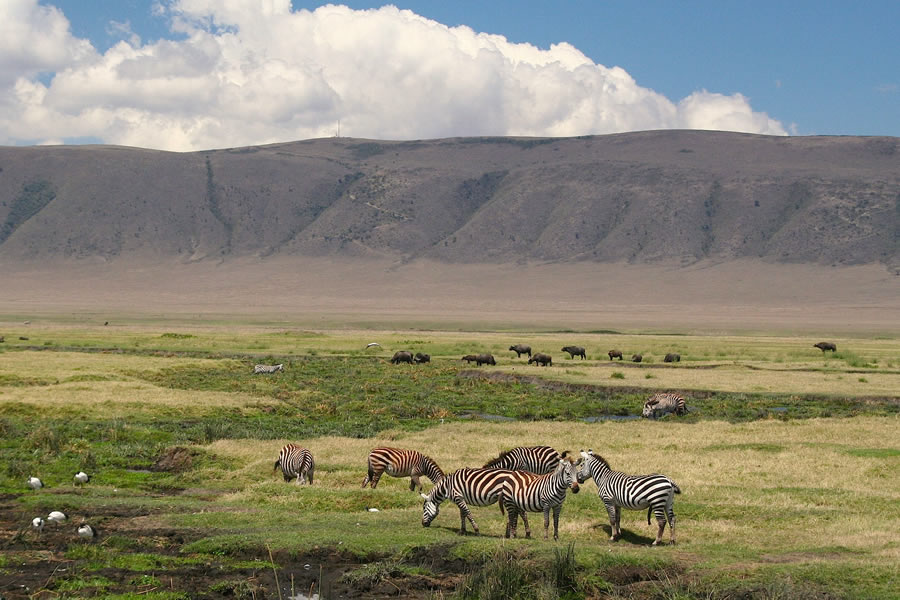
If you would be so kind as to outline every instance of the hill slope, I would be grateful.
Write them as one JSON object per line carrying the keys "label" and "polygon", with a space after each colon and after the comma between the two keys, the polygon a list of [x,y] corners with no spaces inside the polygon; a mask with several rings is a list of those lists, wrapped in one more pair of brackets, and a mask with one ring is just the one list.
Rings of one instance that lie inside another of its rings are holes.
{"label": "hill slope", "polygon": [[0,148],[0,260],[56,261],[62,258],[140,259],[189,261],[254,257],[368,257],[406,262],[422,259],[454,264],[571,261],[690,264],[703,260],[762,259],[767,262],[831,264],[885,264],[894,269],[900,266],[900,140],[892,138],[820,137],[788,138],[717,132],[662,131],[563,139],[473,138],[407,142],[380,142],[340,138],[183,154],[107,146]]}

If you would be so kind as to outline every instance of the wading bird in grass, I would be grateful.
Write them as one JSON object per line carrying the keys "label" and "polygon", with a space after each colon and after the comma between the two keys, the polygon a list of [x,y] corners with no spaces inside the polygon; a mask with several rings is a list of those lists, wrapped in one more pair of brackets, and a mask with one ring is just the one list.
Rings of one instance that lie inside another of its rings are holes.
{"label": "wading bird in grass", "polygon": [[78,528],[77,532],[80,537],[86,539],[91,539],[95,538],[97,534],[95,529],[89,524],[84,524]]}
{"label": "wading bird in grass", "polygon": [[81,471],[74,475],[74,480],[76,484],[82,484],[82,485],[86,483],[90,480],[90,476]]}
{"label": "wading bird in grass", "polygon": [[33,476],[29,478],[27,484],[31,489],[35,490],[39,489],[43,487],[43,482],[38,478]]}
{"label": "wading bird in grass", "polygon": [[55,523],[58,525],[63,523],[69,518],[64,512],[60,511],[53,511],[48,514],[47,520]]}
{"label": "wading bird in grass", "polygon": [[32,528],[38,531],[39,533],[42,532],[45,522],[43,518],[39,517],[35,517],[32,521]]}

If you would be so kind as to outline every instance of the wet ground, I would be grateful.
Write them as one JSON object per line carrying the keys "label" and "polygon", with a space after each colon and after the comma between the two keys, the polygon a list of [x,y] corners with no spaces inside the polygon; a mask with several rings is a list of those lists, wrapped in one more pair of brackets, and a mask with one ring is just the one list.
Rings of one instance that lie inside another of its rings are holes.
{"label": "wet ground", "polygon": [[[326,550],[317,553],[299,556],[276,552],[271,556],[277,568],[273,569],[268,555],[217,557],[182,554],[184,545],[200,537],[197,533],[156,526],[152,515],[126,509],[100,513],[80,513],[62,525],[46,524],[41,532],[31,528],[32,515],[25,512],[14,496],[0,497],[0,597],[4,600],[91,596],[128,593],[152,596],[172,592],[187,598],[243,598],[261,600],[274,598],[302,600],[320,595],[324,598],[422,598],[437,590],[448,593],[456,586],[465,568],[462,562],[442,560],[441,553],[421,552],[410,557],[411,564],[423,567],[435,576],[411,575],[398,571],[380,577],[347,579],[344,575],[366,563],[358,558]],[[78,538],[77,529],[82,517],[98,524],[98,538],[89,540]]]}

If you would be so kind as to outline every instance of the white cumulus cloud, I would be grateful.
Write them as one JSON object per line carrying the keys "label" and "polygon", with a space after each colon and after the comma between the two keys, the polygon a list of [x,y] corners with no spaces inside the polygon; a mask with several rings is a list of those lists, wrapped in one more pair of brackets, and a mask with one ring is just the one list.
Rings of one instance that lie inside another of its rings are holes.
{"label": "white cumulus cloud", "polygon": [[460,26],[452,28],[392,6],[364,11],[329,4],[312,11],[291,9],[290,0],[174,0],[155,8],[171,21],[172,39],[143,43],[133,34],[100,55],[87,40],[75,39],[62,12],[33,0],[5,0],[0,14],[0,143],[11,144],[88,137],[110,143],[175,150],[189,150],[257,144],[334,135],[339,120],[344,136],[390,139],[415,139],[473,135],[567,136],[667,128],[717,129],[785,135],[783,124],[752,108],[746,97],[698,91],[677,103],[637,83],[624,69],[597,64],[567,42],[542,49]]}

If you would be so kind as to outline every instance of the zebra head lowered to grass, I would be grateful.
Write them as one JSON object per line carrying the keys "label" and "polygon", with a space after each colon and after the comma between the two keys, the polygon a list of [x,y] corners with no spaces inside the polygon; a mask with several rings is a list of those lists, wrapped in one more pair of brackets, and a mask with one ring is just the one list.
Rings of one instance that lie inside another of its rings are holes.
{"label": "zebra head lowered to grass", "polygon": [[655,419],[666,414],[671,413],[678,415],[685,415],[687,410],[684,398],[678,394],[670,393],[657,393],[645,402],[642,412],[643,418],[651,418]]}
{"label": "zebra head lowered to grass", "polygon": [[528,471],[539,475],[553,472],[557,467],[560,459],[565,458],[568,452],[558,453],[554,448],[547,446],[532,446],[530,447],[517,447],[503,452],[497,457],[484,464],[482,468],[495,468]]}
{"label": "zebra head lowered to grass", "polygon": [[274,464],[273,470],[277,470],[280,466],[283,476],[285,482],[295,479],[298,486],[307,483],[311,485],[313,481],[315,466],[313,456],[309,450],[296,444],[289,443],[282,448]]}
{"label": "zebra head lowered to grass", "polygon": [[568,490],[578,494],[579,488],[576,466],[569,458],[560,458],[553,473],[538,475],[525,471],[512,471],[510,492],[505,495],[503,500],[508,516],[506,537],[516,537],[516,524],[518,516],[522,516],[526,531],[526,538],[531,538],[531,533],[525,514],[529,512],[544,512],[545,540],[549,534],[549,522],[551,509],[553,513],[554,529],[554,540],[558,540],[558,524],[562,506]]}
{"label": "zebra head lowered to grass", "polygon": [[582,483],[592,477],[597,486],[599,495],[607,510],[611,527],[610,541],[615,541],[621,536],[620,521],[622,507],[634,510],[648,509],[647,518],[649,526],[651,512],[655,515],[658,526],[657,535],[653,545],[661,544],[663,534],[667,520],[670,527],[671,544],[675,544],[675,532],[674,495],[682,493],[680,489],[671,479],[662,474],[639,475],[630,475],[613,470],[603,457],[590,450],[581,452],[582,459],[577,472],[578,481]]}
{"label": "zebra head lowered to grass", "polygon": [[[468,519],[477,534],[479,529],[469,509],[469,505],[478,506],[488,506],[501,500],[510,493],[512,471],[501,469],[478,469],[462,468],[443,477],[428,494],[420,494],[424,499],[422,525],[428,528],[438,515],[440,504],[448,498],[458,506],[460,513],[460,535],[466,534],[466,520]],[[501,501],[501,512],[504,505]]]}
{"label": "zebra head lowered to grass", "polygon": [[372,449],[367,460],[368,471],[362,485],[362,489],[371,484],[371,489],[375,489],[383,473],[396,477],[410,477],[410,491],[422,490],[421,476],[424,475],[436,484],[444,477],[443,471],[433,459],[415,450],[386,447]]}

